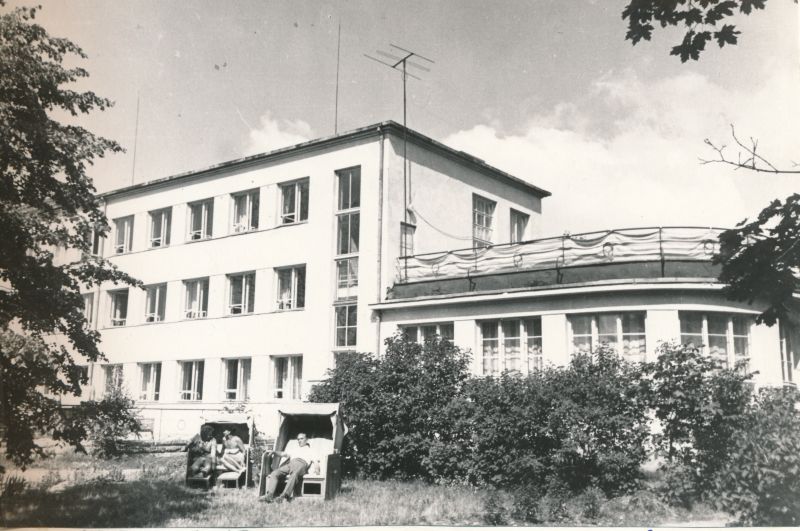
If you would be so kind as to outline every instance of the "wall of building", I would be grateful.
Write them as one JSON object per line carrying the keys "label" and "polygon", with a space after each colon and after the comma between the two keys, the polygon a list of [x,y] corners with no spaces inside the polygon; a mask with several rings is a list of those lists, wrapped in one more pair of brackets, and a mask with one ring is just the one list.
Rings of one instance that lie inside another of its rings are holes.
{"label": "wall of building", "polygon": [[[748,305],[727,301],[718,290],[688,290],[672,289],[626,291],[621,285],[613,292],[597,292],[574,290],[570,293],[559,295],[556,290],[522,299],[510,299],[498,296],[495,301],[489,300],[459,303],[452,299],[449,304],[431,304],[423,306],[422,302],[410,307],[381,310],[381,338],[394,335],[400,326],[412,324],[454,322],[454,342],[458,347],[471,350],[473,359],[472,369],[475,374],[482,374],[482,366],[480,322],[490,320],[540,316],[542,325],[542,345],[545,362],[557,365],[566,365],[573,350],[568,323],[568,315],[625,312],[645,312],[646,360],[655,360],[658,343],[666,341],[680,341],[679,311],[709,312],[753,316],[758,312]],[[749,328],[750,368],[760,372],[755,378],[758,385],[782,385],[779,328],[753,324]]]}

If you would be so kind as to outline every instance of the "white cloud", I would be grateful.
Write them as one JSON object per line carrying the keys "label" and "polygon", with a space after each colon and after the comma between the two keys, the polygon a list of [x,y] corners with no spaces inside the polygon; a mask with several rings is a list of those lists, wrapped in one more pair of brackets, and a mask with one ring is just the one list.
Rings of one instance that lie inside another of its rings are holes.
{"label": "white cloud", "polygon": [[800,188],[799,176],[773,176],[740,170],[718,164],[700,165],[697,157],[713,157],[713,153],[702,142],[706,138],[731,145],[729,124],[734,123],[742,137],[758,136],[765,151],[776,162],[788,167],[800,158],[800,82],[797,72],[774,67],[757,90],[750,93],[729,90],[696,73],[685,73],[646,84],[630,71],[607,74],[594,82],[592,91],[579,102],[564,102],[530,119],[524,134],[504,135],[491,125],[480,125],[450,135],[444,143],[485,159],[489,163],[551,191],[553,196],[544,200],[543,235],[624,227],[671,225],[731,226],[745,217],[754,215],[772,199],[786,196]]}
{"label": "white cloud", "polygon": [[246,155],[256,154],[308,141],[315,137],[309,124],[301,120],[294,121],[274,119],[268,111],[260,119],[260,127],[250,129],[244,150]]}

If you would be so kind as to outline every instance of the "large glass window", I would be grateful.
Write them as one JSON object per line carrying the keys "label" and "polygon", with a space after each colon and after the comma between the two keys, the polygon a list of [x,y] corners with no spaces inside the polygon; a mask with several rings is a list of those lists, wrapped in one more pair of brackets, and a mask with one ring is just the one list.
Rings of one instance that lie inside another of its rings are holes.
{"label": "large glass window", "polygon": [[111,327],[118,327],[125,326],[127,321],[128,303],[128,289],[112,291],[109,293],[111,301]]}
{"label": "large glass window", "polygon": [[525,240],[525,234],[529,219],[528,215],[513,209],[510,209],[510,242],[513,243],[521,242]]}
{"label": "large glass window", "polygon": [[646,353],[645,312],[624,312],[622,313],[612,313],[573,315],[568,316],[572,345],[575,352],[590,352],[603,343],[614,349],[622,356],[629,361],[643,361]]}
{"label": "large glass window", "polygon": [[713,358],[720,367],[734,367],[736,363],[749,357],[749,331],[753,321],[750,317],[743,315],[709,312],[679,312],[682,343],[701,349],[703,353]]}
{"label": "large glass window", "polygon": [[171,218],[172,209],[170,208],[149,212],[151,229],[150,236],[150,248],[167,246],[170,242]]}
{"label": "large glass window", "polygon": [[337,179],[338,197],[337,208],[339,211],[360,208],[360,167],[356,167],[347,169],[336,171]]}
{"label": "large glass window", "polygon": [[335,322],[336,338],[335,343],[336,347],[355,347],[357,340],[357,305],[348,305],[344,306],[335,306]]}
{"label": "large glass window", "polygon": [[87,323],[92,324],[93,317],[94,295],[93,293],[83,294],[83,316]]}
{"label": "large glass window", "polygon": [[161,363],[144,363],[139,365],[140,373],[140,391],[138,399],[142,401],[158,401],[160,394]]}
{"label": "large glass window", "polygon": [[259,190],[254,190],[233,195],[233,225],[232,229],[234,233],[245,232],[257,229],[259,221]]}
{"label": "large glass window", "polygon": [[126,216],[128,217],[119,218],[114,220],[115,247],[114,247],[116,255],[132,251],[133,225],[134,216]]}
{"label": "large glass window", "polygon": [[209,282],[208,278],[203,278],[184,281],[185,292],[184,315],[185,319],[192,319],[203,318],[207,316],[208,302],[208,294]]}
{"label": "large glass window", "polygon": [[272,358],[273,364],[273,398],[282,399],[300,400],[302,396],[302,356],[277,356]]}
{"label": "large glass window", "polygon": [[214,201],[213,198],[189,204],[189,240],[198,240],[211,238],[213,233],[213,221]]}
{"label": "large glass window", "polygon": [[228,276],[229,290],[229,296],[228,313],[231,315],[253,313],[254,309],[255,287],[255,272],[246,273]]}
{"label": "large glass window", "polygon": [[307,220],[309,207],[309,180],[300,181],[281,185],[281,224],[289,224]]}
{"label": "large glass window", "polygon": [[796,330],[788,325],[782,320],[779,324],[781,365],[783,381],[787,383],[794,383],[794,378],[793,374],[795,365],[794,351],[798,335]]}
{"label": "large glass window", "polygon": [[336,260],[336,277],[337,287],[336,298],[339,300],[353,299],[357,297],[358,277],[358,257],[353,257],[349,258]]}
{"label": "large glass window", "polygon": [[123,384],[123,368],[122,364],[110,364],[104,366],[105,393],[108,394],[113,390],[122,388]]}
{"label": "large glass window", "polygon": [[225,400],[243,401],[250,400],[249,392],[251,373],[251,360],[247,358],[239,359],[228,359],[224,361],[225,365]]}
{"label": "large glass window", "polygon": [[528,317],[530,318],[486,321],[480,323],[482,362],[483,375],[497,376],[504,371],[512,371],[524,374],[543,368],[541,325],[541,317]]}
{"label": "large glass window", "polygon": [[277,269],[277,276],[278,281],[277,308],[280,310],[286,310],[304,308],[305,302],[305,288],[306,270],[305,266],[296,266],[296,267]]}
{"label": "large glass window", "polygon": [[145,322],[159,322],[165,320],[166,296],[167,284],[160,284],[158,285],[148,286],[146,289],[146,305]]}
{"label": "large glass window", "polygon": [[351,212],[337,215],[337,254],[341,255],[358,253],[359,248],[360,212]]}
{"label": "large glass window", "polygon": [[404,325],[400,327],[405,337],[409,340],[422,344],[433,339],[437,336],[448,343],[453,344],[454,334],[454,327],[453,322],[444,323]]}
{"label": "large glass window", "polygon": [[204,361],[199,361],[190,361],[180,362],[181,385],[179,395],[179,400],[192,401],[202,401],[203,393]]}
{"label": "large glass window", "polygon": [[478,248],[485,247],[492,244],[493,219],[496,203],[490,200],[477,195],[473,195],[473,247]]}

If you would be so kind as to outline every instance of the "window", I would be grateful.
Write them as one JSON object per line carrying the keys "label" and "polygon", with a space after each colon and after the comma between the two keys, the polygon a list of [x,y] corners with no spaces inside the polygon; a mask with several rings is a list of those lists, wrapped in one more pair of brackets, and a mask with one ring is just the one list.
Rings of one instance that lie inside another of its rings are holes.
{"label": "window", "polygon": [[721,313],[679,312],[682,343],[698,348],[705,354],[714,359],[719,367],[735,367],[736,363],[749,357],[749,330],[752,323],[751,317]]}
{"label": "window", "polygon": [[230,359],[224,360],[225,366],[225,400],[244,401],[249,400],[249,388],[251,373],[251,360],[248,358]]}
{"label": "window", "polygon": [[793,339],[797,337],[793,330],[786,325],[784,321],[779,322],[780,348],[782,376],[785,383],[793,383],[794,355],[794,344]]}
{"label": "window", "polygon": [[139,364],[140,374],[140,391],[138,399],[142,401],[158,401],[160,393],[161,363],[145,363]]}
{"label": "window", "polygon": [[170,241],[171,219],[172,208],[160,209],[162,210],[153,211],[149,213],[151,226],[150,243],[150,248],[163,247],[169,245]]}
{"label": "window", "polygon": [[277,310],[287,310],[304,308],[305,298],[305,286],[306,270],[305,266],[277,269],[278,290],[277,297]]}
{"label": "window", "polygon": [[360,207],[360,167],[356,167],[347,169],[336,171],[337,178],[338,198],[338,211],[354,209]]}
{"label": "window", "polygon": [[258,228],[259,210],[259,190],[255,190],[244,193],[233,195],[233,232],[237,233],[250,231]]}
{"label": "window", "polygon": [[255,287],[255,272],[241,274],[228,276],[229,284],[229,296],[228,313],[231,315],[236,315],[249,313],[253,313],[254,309]]}
{"label": "window", "polygon": [[91,254],[95,256],[101,256],[101,244],[102,238],[101,234],[99,230],[96,229],[92,231],[92,247]]}
{"label": "window", "polygon": [[412,341],[422,344],[437,337],[453,345],[454,331],[454,326],[452,322],[448,323],[429,324],[417,325],[405,325],[401,327],[403,333],[406,338]]}
{"label": "window", "polygon": [[337,254],[341,255],[358,253],[359,248],[359,235],[360,215],[357,211],[349,213],[337,215]]}
{"label": "window", "polygon": [[103,366],[105,379],[105,388],[104,392],[107,394],[111,392],[115,389],[120,389],[123,384],[123,368],[122,364],[111,364]]}
{"label": "window", "polygon": [[401,257],[408,256],[412,256],[414,253],[414,238],[416,226],[402,222],[401,223],[400,254]]}
{"label": "window", "polygon": [[110,292],[111,304],[111,326],[116,327],[126,326],[128,303],[128,289],[115,291]]}
{"label": "window", "polygon": [[127,216],[129,217],[119,218],[114,220],[115,234],[115,254],[120,254],[130,252],[132,248],[133,226],[133,216]]}
{"label": "window", "polygon": [[167,284],[160,284],[158,285],[148,286],[146,289],[146,305],[145,322],[160,322],[165,319],[166,297]]}
{"label": "window", "polygon": [[213,221],[214,201],[213,198],[189,204],[189,240],[199,240],[211,238],[213,233]]}
{"label": "window", "polygon": [[208,293],[209,281],[207,277],[203,279],[199,279],[184,281],[185,292],[184,318],[191,319],[203,318],[207,316],[208,300]]}
{"label": "window", "polygon": [[88,293],[83,295],[83,316],[87,323],[91,324],[93,317],[93,311],[94,293]]}
{"label": "window", "polygon": [[483,374],[496,376],[505,371],[515,371],[522,374],[526,374],[543,368],[541,317],[532,318],[485,321],[480,324]]}
{"label": "window", "polygon": [[309,198],[309,180],[300,181],[281,185],[281,224],[290,224],[308,220]]}
{"label": "window", "polygon": [[335,343],[336,347],[355,347],[357,340],[357,305],[347,305],[345,306],[335,306],[335,320],[336,338]]}
{"label": "window", "polygon": [[568,321],[573,348],[575,352],[590,352],[603,343],[614,349],[622,356],[629,361],[643,361],[646,350],[645,317],[644,312],[625,312],[623,313],[607,313],[592,315],[574,315],[568,316]]}
{"label": "window", "polygon": [[189,361],[185,362],[180,362],[181,385],[179,395],[179,400],[194,401],[202,400],[203,390],[204,361]]}
{"label": "window", "polygon": [[529,217],[527,214],[511,209],[510,212],[510,242],[515,243],[525,241],[525,232],[527,228]]}
{"label": "window", "polygon": [[353,299],[357,297],[358,277],[358,257],[351,257],[353,258],[340,259],[336,261],[337,290],[336,295],[337,300],[342,300]]}
{"label": "window", "polygon": [[494,212],[496,204],[495,202],[477,195],[473,195],[473,248],[479,248],[489,246],[492,242],[492,224]]}
{"label": "window", "polygon": [[301,399],[302,377],[302,356],[282,356],[272,358],[273,364],[273,398],[299,400]]}

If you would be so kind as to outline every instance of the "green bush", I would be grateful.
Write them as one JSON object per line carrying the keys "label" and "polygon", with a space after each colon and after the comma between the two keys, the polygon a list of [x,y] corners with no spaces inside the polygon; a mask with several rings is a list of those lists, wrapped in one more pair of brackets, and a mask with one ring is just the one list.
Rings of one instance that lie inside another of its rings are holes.
{"label": "green bush", "polygon": [[759,395],[755,403],[748,412],[743,427],[735,432],[727,446],[729,450],[726,463],[717,473],[714,482],[716,505],[730,514],[737,515],[741,524],[748,526],[800,526],[800,413],[798,409],[800,394],[794,389],[764,389]]}
{"label": "green bush", "polygon": [[661,422],[662,432],[655,437],[657,452],[666,459],[664,467],[666,492],[671,501],[688,506],[712,494],[715,474],[727,461],[733,434],[743,427],[744,417],[752,398],[751,376],[741,366],[734,369],[720,369],[716,362],[693,347],[665,343],[659,346],[657,361],[647,365],[645,371],[651,384],[648,393],[656,418]]}
{"label": "green bush", "polygon": [[329,372],[326,380],[312,389],[309,399],[315,402],[342,402],[344,418],[350,429],[349,441],[343,452],[349,471],[376,478],[421,479],[430,480],[435,479],[428,465],[431,448],[443,439],[447,440],[452,424],[445,413],[454,397],[458,397],[468,376],[469,357],[466,353],[444,341],[434,339],[422,345],[408,341],[399,335],[386,340],[386,353],[381,357],[358,353],[339,355],[335,368]]}
{"label": "green bush", "polygon": [[142,428],[134,403],[121,388],[112,387],[100,401],[87,401],[80,404],[74,410],[70,429],[82,431],[87,439],[92,443],[94,455],[104,458],[118,456],[124,453],[123,446],[119,443],[131,435],[138,436]]}

